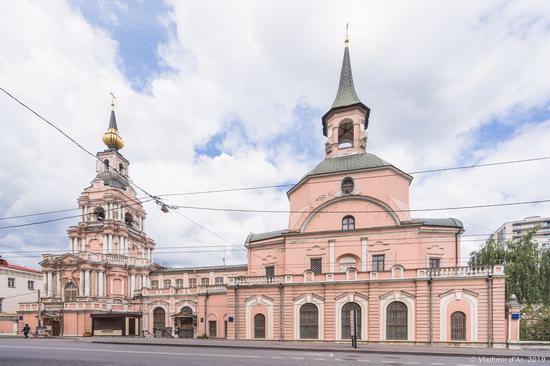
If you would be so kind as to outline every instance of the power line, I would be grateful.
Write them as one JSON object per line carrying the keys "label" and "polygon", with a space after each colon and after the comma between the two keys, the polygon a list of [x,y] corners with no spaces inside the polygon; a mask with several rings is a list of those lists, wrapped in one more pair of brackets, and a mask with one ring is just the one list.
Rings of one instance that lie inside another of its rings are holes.
{"label": "power line", "polygon": [[[307,213],[330,214],[341,214],[364,213],[387,213],[387,210],[361,210],[339,211],[312,211],[290,210],[278,210],[256,209],[225,208],[215,207],[190,206],[184,205],[173,205],[172,208],[179,209],[203,210],[210,211],[235,212],[262,213],[283,213],[287,214],[292,213],[298,213],[303,214]],[[488,204],[478,205],[462,206],[435,208],[412,209],[404,210],[391,210],[394,212],[426,212],[431,211],[454,210],[485,208],[510,206],[545,203],[550,202],[550,198],[544,200],[524,201],[508,203]]]}
{"label": "power line", "polygon": [[[56,130],[87,154],[93,157],[94,159],[103,163],[97,156],[85,148],[79,143],[60,128],[41,115],[33,109],[24,103],[16,97],[4,89],[5,88],[0,87],[0,90],[26,109],[45,122]],[[162,203],[158,197],[151,194],[138,185],[132,180],[127,176],[123,175],[118,169],[109,165],[111,163],[106,163],[107,167],[111,169],[115,172],[121,177],[125,179],[148,196],[158,202]]]}
{"label": "power line", "polygon": [[[405,173],[411,175],[425,174],[439,172],[458,170],[462,170],[483,167],[495,166],[530,162],[546,160],[550,160],[550,156],[546,156],[542,157],[539,157],[505,161],[467,165],[443,168],[421,170]],[[292,187],[299,183],[294,183],[279,184],[269,185],[232,188],[227,188],[197,191],[161,194],[158,197],[180,196],[229,192],[268,189]],[[400,173],[390,173],[386,174],[353,178],[358,180],[365,179],[373,179],[400,175]],[[331,182],[340,182],[342,179],[333,179],[329,180],[322,180],[306,182],[302,184],[317,184]]]}

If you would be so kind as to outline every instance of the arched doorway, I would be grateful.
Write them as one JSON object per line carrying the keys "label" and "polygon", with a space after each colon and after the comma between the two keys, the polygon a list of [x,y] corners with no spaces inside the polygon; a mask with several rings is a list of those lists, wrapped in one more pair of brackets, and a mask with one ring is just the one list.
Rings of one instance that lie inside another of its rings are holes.
{"label": "arched doorway", "polygon": [[174,324],[176,332],[178,338],[194,338],[195,321],[195,317],[193,315],[193,310],[188,306],[184,306],[179,313],[174,316]]}
{"label": "arched doorway", "polygon": [[154,309],[153,314],[153,332],[156,338],[157,337],[162,337],[165,329],[165,311],[162,307],[158,307]]}
{"label": "arched doorway", "polygon": [[66,284],[64,291],[64,301],[67,302],[76,302],[77,300],[78,293],[78,289],[75,283],[74,282],[70,282]]}
{"label": "arched doorway", "polygon": [[386,340],[408,340],[408,323],[407,306],[403,303],[398,301],[394,301],[388,305],[386,313]]}
{"label": "arched doorway", "polygon": [[351,339],[351,331],[352,327],[351,322],[351,313],[355,308],[357,318],[356,322],[357,326],[357,339],[361,339],[362,329],[362,321],[361,306],[354,302],[348,302],[342,307],[341,314],[341,339]]}
{"label": "arched doorway", "polygon": [[265,316],[262,314],[256,314],[254,317],[254,338],[258,338],[262,339],[266,338],[266,327]]}
{"label": "arched doorway", "polygon": [[466,315],[460,311],[456,311],[451,314],[451,340],[455,341],[459,340],[466,341]]}
{"label": "arched doorway", "polygon": [[311,303],[305,303],[300,309],[300,339],[318,339],[319,334],[318,330],[319,324],[318,314],[318,310],[317,306]]}

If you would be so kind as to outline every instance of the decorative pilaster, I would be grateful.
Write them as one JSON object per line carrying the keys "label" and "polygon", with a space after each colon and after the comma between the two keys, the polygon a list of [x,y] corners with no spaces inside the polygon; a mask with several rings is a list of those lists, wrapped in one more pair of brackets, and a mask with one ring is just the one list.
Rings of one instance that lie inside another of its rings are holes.
{"label": "decorative pilaster", "polygon": [[84,292],[84,296],[90,297],[90,285],[91,284],[90,277],[90,270],[88,269],[83,273],[85,273],[85,277]]}
{"label": "decorative pilaster", "polygon": [[61,297],[61,272],[59,271],[60,272],[56,272],[56,297],[59,298]]}

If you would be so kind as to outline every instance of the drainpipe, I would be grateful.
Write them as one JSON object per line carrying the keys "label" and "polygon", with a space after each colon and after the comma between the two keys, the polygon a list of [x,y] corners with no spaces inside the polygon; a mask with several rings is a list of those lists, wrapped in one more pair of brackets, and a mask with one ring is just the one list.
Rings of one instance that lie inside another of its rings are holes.
{"label": "drainpipe", "polygon": [[284,341],[284,290],[284,286],[281,282],[279,285],[280,299],[280,315],[279,324],[280,330],[279,341],[282,342]]}
{"label": "drainpipe", "polygon": [[209,294],[207,290],[205,293],[204,316],[204,323],[205,329],[204,333],[207,334],[208,334],[207,329],[208,331],[207,325],[208,321],[207,320],[207,305]]}
{"label": "drainpipe", "polygon": [[489,348],[493,348],[493,287],[492,268],[490,268],[487,276],[488,296],[488,344]]}
{"label": "drainpipe", "polygon": [[456,233],[455,234],[455,256],[456,266],[459,267],[460,265],[459,253],[458,240],[459,232],[458,232]]}
{"label": "drainpipe", "polygon": [[235,320],[234,318],[235,324],[235,338],[236,340],[239,339],[239,323],[238,319],[239,315],[239,304],[238,291],[239,287],[238,283],[235,287]]}
{"label": "drainpipe", "polygon": [[[430,276],[428,280],[429,296],[429,341],[431,347],[433,344],[433,294],[432,281],[433,279],[430,273]],[[440,319],[440,321],[446,321],[441,319]]]}

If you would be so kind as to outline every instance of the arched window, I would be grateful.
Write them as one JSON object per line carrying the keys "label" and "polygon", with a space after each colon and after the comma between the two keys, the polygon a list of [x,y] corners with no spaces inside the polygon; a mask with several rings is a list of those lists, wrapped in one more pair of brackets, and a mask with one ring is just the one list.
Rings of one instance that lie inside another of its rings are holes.
{"label": "arched window", "polygon": [[266,335],[265,328],[265,316],[262,314],[256,314],[254,317],[254,338],[261,338],[261,339],[265,338],[265,333]]}
{"label": "arched window", "polygon": [[344,256],[339,260],[340,270],[341,272],[345,272],[348,268],[352,267],[355,268],[356,266],[356,260],[354,257],[350,256]]}
{"label": "arched window", "polygon": [[69,282],[65,287],[64,292],[64,296],[65,302],[76,302],[77,300],[78,293],[78,289],[75,283],[73,282]]}
{"label": "arched window", "polygon": [[451,340],[466,340],[466,316],[463,312],[457,311],[451,314]]}
{"label": "arched window", "polygon": [[407,307],[403,302],[396,301],[389,304],[387,308],[386,325],[386,340],[407,340],[408,336],[407,321]]}
{"label": "arched window", "polygon": [[355,220],[353,216],[350,215],[346,215],[342,220],[342,230],[354,230],[355,228]]}
{"label": "arched window", "polygon": [[343,123],[342,122],[339,126],[338,133],[338,146],[340,149],[344,148],[348,148],[353,146],[354,131],[353,130],[354,127],[352,121],[348,121]]}
{"label": "arched window", "polygon": [[118,169],[120,174],[124,175],[125,173],[124,169],[124,165],[123,164],[119,164],[119,169]]}
{"label": "arched window", "polygon": [[351,339],[351,330],[353,325],[351,323],[351,312],[355,310],[356,318],[356,331],[357,339],[361,339],[361,331],[362,323],[361,312],[361,308],[358,304],[353,302],[350,302],[345,304],[342,308],[341,315],[341,339]]}
{"label": "arched window", "polygon": [[318,310],[317,306],[311,303],[307,303],[302,305],[300,309],[300,339],[318,339]]}
{"label": "arched window", "polygon": [[105,210],[101,207],[96,207],[94,210],[94,214],[96,218],[97,221],[104,221],[105,219]]}
{"label": "arched window", "polygon": [[153,314],[153,328],[156,330],[165,328],[165,312],[163,308],[159,307],[158,307],[154,309]]}
{"label": "arched window", "polygon": [[346,195],[350,195],[354,190],[354,182],[353,178],[349,177],[347,177],[343,179],[341,183],[341,190],[342,194]]}
{"label": "arched window", "polygon": [[104,166],[104,170],[105,172],[109,171],[110,163],[108,159],[105,159],[103,162]]}
{"label": "arched window", "polygon": [[128,211],[125,215],[125,223],[126,225],[131,227],[133,223],[133,215],[129,212]]}

